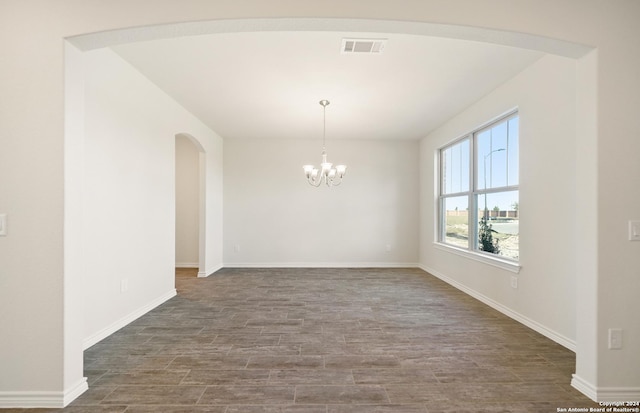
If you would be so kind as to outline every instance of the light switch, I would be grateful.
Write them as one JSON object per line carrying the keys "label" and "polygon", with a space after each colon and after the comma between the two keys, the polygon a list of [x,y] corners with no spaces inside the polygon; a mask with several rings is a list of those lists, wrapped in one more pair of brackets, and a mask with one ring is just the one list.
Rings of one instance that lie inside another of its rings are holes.
{"label": "light switch", "polygon": [[622,349],[623,347],[623,333],[622,329],[616,328],[612,328],[614,329],[609,329],[608,346],[609,349],[617,350],[618,349]]}
{"label": "light switch", "polygon": [[6,236],[7,234],[7,215],[5,214],[0,214],[0,236]]}
{"label": "light switch", "polygon": [[640,241],[640,221],[629,221],[629,241]]}

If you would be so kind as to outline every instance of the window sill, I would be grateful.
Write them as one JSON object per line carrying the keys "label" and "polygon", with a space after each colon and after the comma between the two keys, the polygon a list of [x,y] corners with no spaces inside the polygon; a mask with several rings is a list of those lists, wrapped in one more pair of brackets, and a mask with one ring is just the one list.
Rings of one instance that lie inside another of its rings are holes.
{"label": "window sill", "polygon": [[434,242],[435,248],[444,251],[469,259],[490,265],[518,274],[522,267],[518,263],[503,259],[496,258],[479,253],[451,246],[437,242]]}

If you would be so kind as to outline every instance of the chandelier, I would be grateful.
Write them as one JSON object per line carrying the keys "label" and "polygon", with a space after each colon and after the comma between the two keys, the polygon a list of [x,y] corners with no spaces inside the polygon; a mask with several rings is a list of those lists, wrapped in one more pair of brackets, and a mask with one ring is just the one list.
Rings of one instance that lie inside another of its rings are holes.
{"label": "chandelier", "polygon": [[307,179],[310,185],[317,187],[324,182],[328,187],[340,185],[346,172],[346,165],[337,165],[333,168],[333,164],[327,161],[327,156],[325,147],[326,135],[326,106],[331,103],[327,100],[322,100],[318,103],[323,107],[323,138],[322,161],[319,169],[312,165],[304,165],[303,168]]}

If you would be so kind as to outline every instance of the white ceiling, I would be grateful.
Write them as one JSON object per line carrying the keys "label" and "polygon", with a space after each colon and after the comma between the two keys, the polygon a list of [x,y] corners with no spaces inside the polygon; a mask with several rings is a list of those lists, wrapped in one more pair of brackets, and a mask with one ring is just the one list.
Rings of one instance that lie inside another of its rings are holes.
{"label": "white ceiling", "polygon": [[[122,57],[225,139],[256,138],[322,139],[322,108],[317,102],[324,98],[332,102],[327,108],[327,139],[419,139],[541,57],[541,52],[472,41],[402,34],[316,32],[268,32],[228,33],[184,37],[126,44],[112,47]],[[341,54],[340,49],[342,38],[385,38],[389,40],[382,54]]]}

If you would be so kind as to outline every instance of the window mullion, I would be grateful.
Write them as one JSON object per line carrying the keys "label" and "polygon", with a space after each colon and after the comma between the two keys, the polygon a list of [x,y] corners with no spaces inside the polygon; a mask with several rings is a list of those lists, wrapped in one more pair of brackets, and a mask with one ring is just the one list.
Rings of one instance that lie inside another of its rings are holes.
{"label": "window mullion", "polygon": [[506,171],[505,170],[506,177],[506,183],[508,186],[511,181],[510,182],[509,175],[509,154],[510,132],[509,123],[507,119],[506,124],[506,151],[505,155]]}
{"label": "window mullion", "polygon": [[516,185],[512,186],[505,186],[493,188],[491,188],[487,190],[479,190],[474,193],[477,195],[489,194],[496,193],[512,191],[516,191],[520,188]]}
{"label": "window mullion", "polygon": [[474,195],[477,190],[477,183],[478,175],[476,169],[475,160],[477,156],[477,148],[475,134],[470,135],[471,154],[469,164],[470,184],[470,188],[468,196],[469,210],[468,216],[469,234],[469,241],[468,248],[472,251],[477,248],[477,202],[477,197]]}

